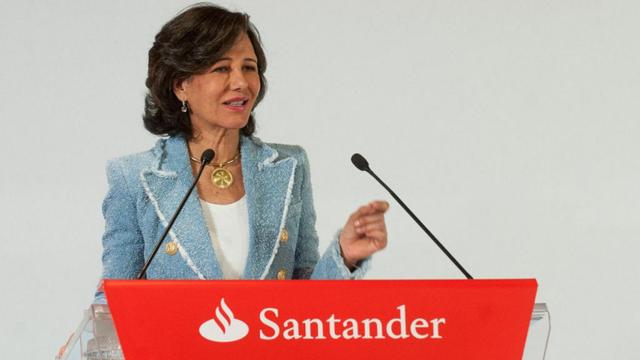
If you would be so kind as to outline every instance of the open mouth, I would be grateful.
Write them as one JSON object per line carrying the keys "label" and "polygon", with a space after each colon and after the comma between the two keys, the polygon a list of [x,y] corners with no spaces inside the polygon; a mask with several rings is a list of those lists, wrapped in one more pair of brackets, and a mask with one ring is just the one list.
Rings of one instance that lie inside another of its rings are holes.
{"label": "open mouth", "polygon": [[227,101],[222,104],[224,104],[229,106],[240,107],[241,107],[247,104],[248,103],[248,99],[244,99],[246,100],[239,100]]}

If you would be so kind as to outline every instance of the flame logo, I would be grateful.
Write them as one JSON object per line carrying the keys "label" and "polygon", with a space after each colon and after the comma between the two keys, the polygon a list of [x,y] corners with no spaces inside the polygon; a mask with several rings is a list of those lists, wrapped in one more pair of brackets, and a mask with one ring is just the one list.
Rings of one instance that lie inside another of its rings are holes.
{"label": "flame logo", "polygon": [[225,302],[224,298],[221,298],[220,304],[216,308],[215,313],[215,317],[205,322],[200,326],[199,331],[200,333],[205,339],[216,342],[230,342],[239,340],[245,337],[248,333],[248,325],[244,322],[235,318],[233,313]]}

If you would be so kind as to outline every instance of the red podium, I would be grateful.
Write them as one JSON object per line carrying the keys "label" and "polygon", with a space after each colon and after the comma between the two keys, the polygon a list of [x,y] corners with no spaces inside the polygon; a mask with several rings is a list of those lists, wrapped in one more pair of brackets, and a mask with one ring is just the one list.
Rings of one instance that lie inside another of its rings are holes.
{"label": "red podium", "polygon": [[521,359],[533,308],[537,285],[534,279],[520,280],[436,280],[284,281],[166,281],[106,280],[104,287],[122,349],[127,360],[198,359],[226,358],[307,359]]}

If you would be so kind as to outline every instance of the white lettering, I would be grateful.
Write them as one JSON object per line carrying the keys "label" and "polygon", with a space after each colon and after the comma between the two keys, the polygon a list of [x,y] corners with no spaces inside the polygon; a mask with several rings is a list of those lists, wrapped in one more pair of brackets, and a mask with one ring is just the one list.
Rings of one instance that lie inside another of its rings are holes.
{"label": "white lettering", "polygon": [[336,323],[340,323],[340,319],[336,319],[334,314],[333,314],[326,320],[329,324],[329,326],[330,338],[334,339],[338,339],[342,336],[336,333],[336,328],[335,330]]}
{"label": "white lettering", "polygon": [[420,334],[418,331],[419,328],[428,328],[429,324],[427,320],[422,318],[416,318],[411,324],[411,331],[410,329],[412,336],[413,336],[418,339],[425,339],[429,337],[428,333]]}
{"label": "white lettering", "polygon": [[[406,331],[406,313],[405,304],[397,307],[400,313],[400,316],[389,321],[386,327],[387,333],[390,337],[394,339],[398,339],[402,338],[405,339],[409,337]],[[398,323],[400,327],[400,334],[396,334],[393,330],[393,324]]]}
{"label": "white lettering", "polygon": [[432,337],[432,339],[441,339],[442,337],[439,333],[439,324],[444,324],[446,321],[447,320],[443,318],[440,318],[436,319],[432,319],[431,322],[433,330]]}
{"label": "white lettering", "polygon": [[[305,334],[303,338],[306,339],[326,339],[323,332],[323,325],[321,320],[319,319],[304,319],[303,322],[305,326]],[[317,335],[315,337],[312,335],[311,324],[316,324],[317,331]]]}
{"label": "white lettering", "polygon": [[299,320],[292,318],[286,319],[282,322],[278,320],[280,311],[276,308],[265,308],[260,312],[259,319],[266,327],[259,330],[259,337],[263,340],[274,340],[281,336],[286,340],[313,339],[327,339],[324,329],[328,326],[328,338],[333,339],[343,338],[348,340],[357,339],[403,339],[413,338],[420,339],[442,339],[441,328],[446,322],[446,318],[434,318],[430,320],[422,318],[407,319],[407,309],[405,305],[397,306],[398,315],[383,323],[381,319],[375,317],[358,320],[352,318],[340,319],[333,313],[326,319],[310,318]]}
{"label": "white lettering", "polygon": [[299,331],[299,326],[297,321],[293,319],[287,319],[284,323],[284,325],[285,329],[283,333],[283,337],[288,340],[295,339],[300,339],[301,337]]}
{"label": "white lettering", "polygon": [[361,337],[359,334],[358,329],[358,324],[355,319],[349,318],[348,318],[344,320],[343,325],[345,328],[342,333],[342,336],[346,339],[357,339]]}
{"label": "white lettering", "polygon": [[363,326],[365,326],[365,329],[363,339],[372,339],[371,334],[371,323],[375,323],[376,325],[376,334],[375,338],[378,339],[385,339],[384,335],[382,335],[382,324],[380,320],[376,318],[371,318],[373,319],[366,319],[362,320]]}
{"label": "white lettering", "polygon": [[260,339],[267,340],[272,340],[277,338],[279,334],[279,325],[274,322],[268,319],[266,315],[267,312],[271,312],[274,313],[276,318],[278,317],[278,309],[272,308],[264,308],[260,313],[260,319],[262,323],[266,325],[273,330],[273,336],[266,336],[262,330],[260,330]]}

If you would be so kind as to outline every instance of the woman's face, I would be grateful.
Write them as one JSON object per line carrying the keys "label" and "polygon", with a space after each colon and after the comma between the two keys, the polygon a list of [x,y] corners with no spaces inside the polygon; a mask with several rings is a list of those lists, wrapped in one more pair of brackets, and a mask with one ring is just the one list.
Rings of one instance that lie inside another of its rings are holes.
{"label": "woman's face", "polygon": [[188,104],[192,126],[197,131],[207,131],[221,128],[230,129],[240,129],[246,125],[260,88],[260,80],[258,70],[257,58],[250,40],[247,35],[243,34],[229,51],[203,74],[194,75],[176,86],[174,92],[181,101],[186,100]]}

